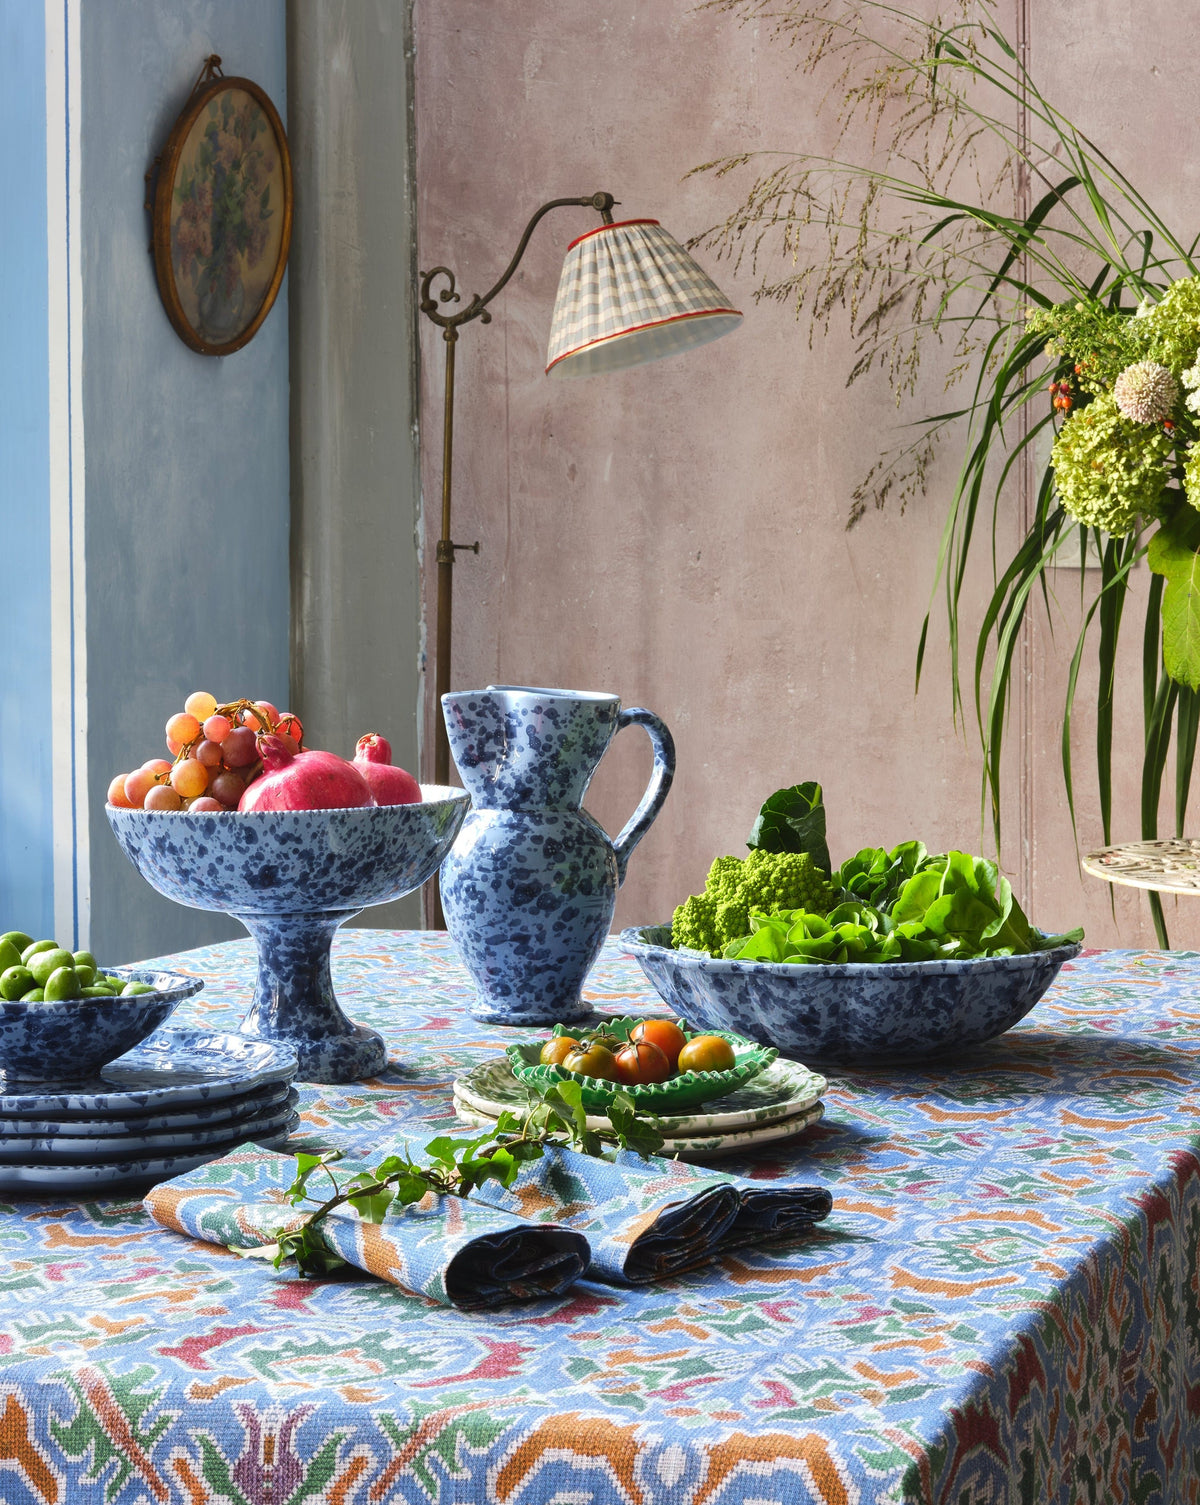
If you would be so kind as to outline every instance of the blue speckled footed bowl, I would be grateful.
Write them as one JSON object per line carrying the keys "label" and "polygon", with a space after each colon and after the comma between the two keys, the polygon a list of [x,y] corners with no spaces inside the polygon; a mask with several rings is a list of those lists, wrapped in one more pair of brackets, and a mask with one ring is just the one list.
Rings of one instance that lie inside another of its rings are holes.
{"label": "blue speckled footed bowl", "polygon": [[1080,952],[1077,943],[1013,957],[916,962],[801,965],[718,959],[674,950],[669,946],[670,926],[622,930],[620,940],[673,1011],[694,1026],[732,1030],[776,1047],[782,1054],[805,1063],[889,1063],[921,1060],[985,1041],[1005,1032],[1035,1006],[1064,964]]}
{"label": "blue speckled footed bowl", "polygon": [[180,1002],[203,988],[203,980],[176,974],[125,968],[105,968],[114,975],[149,984],[154,991],[127,997],[45,1001],[29,1003],[0,1001],[0,1084],[68,1082],[92,1077],[98,1069],[140,1043],[166,1020]]}
{"label": "blue speckled footed bowl", "polygon": [[349,1020],[336,1002],[330,974],[330,947],[336,928],[364,907],[394,899],[420,886],[436,871],[453,842],[469,806],[469,797],[462,789],[422,786],[422,803],[333,810],[225,812],[124,810],[108,805],[105,811],[120,845],[145,879],[164,896],[191,907],[229,912],[244,925],[258,944],[258,972],[253,1004],[241,1027],[242,1033],[289,1045],[298,1055],[300,1080],[332,1083],[353,1081],[377,1074],[388,1061],[381,1035]]}

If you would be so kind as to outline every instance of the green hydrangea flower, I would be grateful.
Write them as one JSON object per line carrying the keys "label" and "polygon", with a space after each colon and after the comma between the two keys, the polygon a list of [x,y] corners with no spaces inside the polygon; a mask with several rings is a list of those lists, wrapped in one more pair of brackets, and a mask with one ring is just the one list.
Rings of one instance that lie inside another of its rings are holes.
{"label": "green hydrangea flower", "polygon": [[1180,279],[1170,286],[1160,302],[1151,307],[1142,319],[1130,321],[1144,331],[1147,337],[1146,356],[1178,374],[1194,363],[1200,350],[1200,278]]}
{"label": "green hydrangea flower", "polygon": [[1122,416],[1111,394],[1106,393],[1070,415],[1055,441],[1052,456],[1057,492],[1066,510],[1080,523],[1120,537],[1132,532],[1139,518],[1154,517],[1167,479],[1165,466],[1173,447],[1173,440],[1159,428],[1133,422]]}
{"label": "green hydrangea flower", "polygon": [[1186,499],[1193,508],[1200,510],[1200,442],[1189,446],[1183,470],[1183,486]]}

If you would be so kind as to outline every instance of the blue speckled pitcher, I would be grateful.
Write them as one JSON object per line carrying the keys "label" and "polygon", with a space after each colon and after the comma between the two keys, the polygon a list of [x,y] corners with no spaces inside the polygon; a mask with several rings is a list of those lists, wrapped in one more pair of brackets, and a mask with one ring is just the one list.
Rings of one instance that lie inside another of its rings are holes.
{"label": "blue speckled pitcher", "polygon": [[[515,686],[489,686],[486,690],[444,694],[442,704],[451,750],[473,805],[440,872],[441,896],[447,927],[478,988],[474,1017],[493,1023],[520,1025],[574,1021],[592,1013],[580,990],[611,926],[617,889],[624,880],[628,858],[658,814],[674,775],[674,743],[666,726],[651,712],[638,708],[622,710],[617,695]],[[615,733],[627,725],[645,726],[654,748],[654,769],[648,788],[632,817],[614,841],[580,805],[592,777]]]}

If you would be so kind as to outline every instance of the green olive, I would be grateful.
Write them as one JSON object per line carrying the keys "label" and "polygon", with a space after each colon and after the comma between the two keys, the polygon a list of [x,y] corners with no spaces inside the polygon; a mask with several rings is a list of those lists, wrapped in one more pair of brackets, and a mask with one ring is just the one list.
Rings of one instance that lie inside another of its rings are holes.
{"label": "green olive", "polygon": [[22,962],[26,965],[30,965],[30,960],[33,955],[49,950],[59,949],[55,940],[44,939],[32,942],[22,951]]}
{"label": "green olive", "polygon": [[29,969],[21,965],[8,968],[0,974],[0,997],[7,1001],[19,1000],[36,984]]}
{"label": "green olive", "polygon": [[23,1003],[32,1003],[44,1001],[44,990],[39,987],[35,987],[22,996],[20,1000]]}
{"label": "green olive", "polygon": [[54,948],[35,953],[27,963],[34,977],[36,984],[44,988],[52,973],[63,967],[74,968],[74,960],[71,953],[62,948]]}
{"label": "green olive", "polygon": [[150,985],[143,982],[135,981],[128,981],[121,990],[121,996],[127,997],[140,995],[155,992],[154,988]]}
{"label": "green olive", "polygon": [[103,985],[90,985],[82,987],[81,991],[84,998],[111,998],[115,996],[111,986]]}
{"label": "green olive", "polygon": [[0,973],[13,966],[21,965],[21,951],[6,937],[1,937],[0,942]]}
{"label": "green olive", "polygon": [[98,964],[93,954],[87,950],[80,950],[73,953],[74,959],[77,969],[81,966],[86,966],[91,968],[94,973],[98,971]]}
{"label": "green olive", "polygon": [[20,955],[28,947],[33,943],[33,938],[25,933],[16,930],[2,934],[0,939],[11,943]]}
{"label": "green olive", "polygon": [[49,977],[44,985],[44,998],[49,1001],[62,1001],[76,999],[82,997],[81,986],[74,967],[63,965],[56,969]]}
{"label": "green olive", "polygon": [[85,987],[93,985],[95,981],[95,970],[92,966],[76,961],[75,970],[80,986]]}

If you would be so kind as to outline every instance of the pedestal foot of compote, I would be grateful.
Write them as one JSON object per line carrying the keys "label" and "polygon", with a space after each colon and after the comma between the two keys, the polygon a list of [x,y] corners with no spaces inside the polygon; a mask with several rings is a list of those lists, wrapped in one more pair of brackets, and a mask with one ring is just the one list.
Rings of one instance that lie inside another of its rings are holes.
{"label": "pedestal foot of compote", "polygon": [[291,1047],[299,1061],[297,1080],[321,1083],[345,1083],[377,1075],[387,1064],[387,1048],[379,1033],[346,1018],[333,991],[330,967],[330,947],[338,926],[361,911],[353,909],[309,914],[270,915],[247,913],[234,914],[257,942],[258,970],[253,1005],[239,1029],[244,1034]]}

